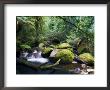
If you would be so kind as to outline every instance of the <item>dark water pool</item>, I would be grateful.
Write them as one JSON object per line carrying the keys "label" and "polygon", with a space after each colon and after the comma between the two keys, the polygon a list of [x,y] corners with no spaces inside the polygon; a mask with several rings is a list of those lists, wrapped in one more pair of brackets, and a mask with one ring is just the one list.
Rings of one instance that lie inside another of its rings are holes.
{"label": "dark water pool", "polygon": [[19,63],[16,63],[16,74],[71,74],[71,73],[65,70],[63,70],[60,68],[55,69],[41,70],[36,70],[32,68]]}
{"label": "dark water pool", "polygon": [[[45,69],[38,68],[40,65],[40,67],[43,66],[48,65],[46,66],[51,65],[55,64],[50,62],[43,64],[36,62],[32,62],[25,60],[18,60],[16,63],[16,74],[77,74],[81,74],[81,73],[83,71],[80,70],[82,70],[81,64],[77,63],[73,63],[64,65],[65,64],[59,64],[51,68],[50,67]],[[81,71],[78,73],[76,73],[76,69],[77,70]],[[37,69],[36,67],[37,65]],[[24,62],[21,62],[22,61]]]}

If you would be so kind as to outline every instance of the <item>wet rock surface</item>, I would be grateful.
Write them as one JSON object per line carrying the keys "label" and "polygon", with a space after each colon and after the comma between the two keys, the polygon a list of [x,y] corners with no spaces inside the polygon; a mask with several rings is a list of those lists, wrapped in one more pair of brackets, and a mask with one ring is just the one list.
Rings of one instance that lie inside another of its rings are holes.
{"label": "wet rock surface", "polygon": [[[94,74],[94,68],[93,66],[89,66],[78,58],[78,54],[77,56],[76,54],[74,59],[72,58],[71,63],[60,63],[62,60],[61,56],[60,58],[59,58],[54,62],[50,62],[57,56],[55,55],[59,53],[58,52],[62,50],[62,52],[64,55],[62,57],[63,57],[67,56],[65,55],[70,56],[70,55],[65,54],[67,50],[69,52],[72,52],[66,49],[53,49],[53,50],[50,54],[48,58],[46,58],[42,57],[42,53],[43,52],[34,50],[33,53],[29,53],[25,52],[22,53],[20,58],[17,58],[16,63],[16,71],[17,69],[16,73],[19,74],[79,74],[83,75]],[[68,58],[65,59],[65,57],[63,60],[68,60]],[[73,55],[74,55],[73,53],[72,57]]]}
{"label": "wet rock surface", "polygon": [[48,65],[46,66],[54,64],[50,62],[41,64],[41,63],[36,62],[32,62],[24,60],[25,64],[26,62],[25,66],[24,63],[19,61],[17,61],[17,65],[16,69],[17,69],[16,73],[19,74],[82,74],[80,75],[94,74],[94,68],[90,67],[87,67],[86,69],[82,67],[82,65],[78,63],[74,63],[65,65],[66,64],[61,65],[57,65],[51,68],[43,69],[39,69],[38,67],[44,66]]}

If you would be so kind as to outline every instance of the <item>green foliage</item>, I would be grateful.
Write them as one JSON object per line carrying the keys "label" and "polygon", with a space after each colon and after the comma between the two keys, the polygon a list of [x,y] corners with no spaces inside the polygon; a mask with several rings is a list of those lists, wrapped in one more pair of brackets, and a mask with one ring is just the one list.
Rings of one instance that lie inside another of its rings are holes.
{"label": "green foliage", "polygon": [[[20,45],[29,45],[31,48],[39,46],[42,50],[43,49],[45,45],[47,47],[51,45],[52,48],[67,48],[67,49],[72,51],[72,48],[68,48],[71,47],[77,46],[80,54],[86,52],[88,52],[94,55],[94,17],[92,16],[17,16],[16,20],[17,28],[16,33],[16,37],[17,51],[20,50]],[[40,45],[39,45],[40,43],[44,43]],[[65,42],[67,43],[64,43]],[[63,44],[60,44],[61,43]],[[59,44],[61,45],[58,45]]]}
{"label": "green foliage", "polygon": [[[35,40],[35,30],[34,23],[30,20],[27,19],[27,17],[17,17],[17,23],[18,21],[17,25],[17,29],[16,33],[17,31],[16,36],[17,42],[19,42],[19,44],[22,44],[20,45],[24,44],[28,45],[32,45],[32,44]],[[18,43],[17,43],[17,44],[18,44]]]}
{"label": "green foliage", "polygon": [[67,49],[62,49],[56,53],[55,58],[56,60],[61,59],[60,63],[64,63],[64,64],[68,63],[72,63],[74,58],[74,54],[69,50]]}
{"label": "green foliage", "polygon": [[32,48],[28,45],[20,45],[20,48],[23,50],[30,50]]}
{"label": "green foliage", "polygon": [[53,48],[47,47],[48,48],[44,48],[42,51],[42,56],[45,57],[49,57],[51,52],[52,52]]}
{"label": "green foliage", "polygon": [[16,37],[17,35],[17,41],[20,41],[21,44],[26,44],[34,47],[40,43],[38,42],[42,42],[44,38],[42,35],[43,33],[42,27],[43,23],[42,24],[43,20],[42,22],[42,17],[37,17],[39,16],[33,17],[27,17],[23,16],[25,17],[17,17],[17,32]]}
{"label": "green foliage", "polygon": [[79,57],[81,60],[86,61],[86,62],[92,64],[90,63],[94,63],[94,59],[92,55],[89,53],[82,53],[84,54],[80,54]]}

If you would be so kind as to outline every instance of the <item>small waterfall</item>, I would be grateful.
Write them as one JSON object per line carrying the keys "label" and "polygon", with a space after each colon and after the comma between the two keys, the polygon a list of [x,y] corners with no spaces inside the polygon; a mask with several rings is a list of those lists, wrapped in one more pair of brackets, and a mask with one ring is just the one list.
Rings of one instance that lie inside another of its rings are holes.
{"label": "small waterfall", "polygon": [[41,55],[42,52],[40,51],[34,50],[34,51],[31,55],[27,56],[27,61],[34,62],[42,63],[42,64],[47,62],[50,61],[46,58],[43,58]]}
{"label": "small waterfall", "polygon": [[37,58],[42,58],[41,53],[42,53],[41,50],[38,54]]}

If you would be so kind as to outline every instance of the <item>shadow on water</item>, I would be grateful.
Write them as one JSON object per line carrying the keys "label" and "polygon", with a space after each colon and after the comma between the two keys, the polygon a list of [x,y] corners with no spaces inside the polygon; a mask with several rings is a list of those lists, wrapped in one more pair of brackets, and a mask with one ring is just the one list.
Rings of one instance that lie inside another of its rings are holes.
{"label": "shadow on water", "polygon": [[16,63],[16,74],[70,74],[70,72],[65,71],[67,70],[62,70],[60,67],[60,69],[56,67],[55,69],[50,69],[42,70],[38,69],[40,70],[36,70],[32,68],[19,63]]}

